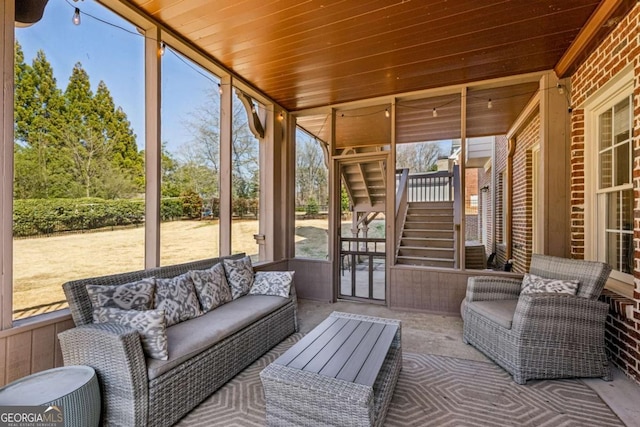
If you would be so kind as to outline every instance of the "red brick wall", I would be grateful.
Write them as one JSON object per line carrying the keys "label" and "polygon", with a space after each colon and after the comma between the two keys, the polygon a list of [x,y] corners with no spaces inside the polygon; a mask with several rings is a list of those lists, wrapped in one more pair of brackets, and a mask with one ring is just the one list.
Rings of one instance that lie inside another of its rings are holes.
{"label": "red brick wall", "polygon": [[634,223],[634,244],[635,252],[634,285],[633,298],[622,298],[609,291],[604,292],[602,299],[610,304],[611,308],[607,323],[606,340],[613,362],[630,376],[640,383],[640,2],[634,8],[616,27],[597,49],[578,69],[571,78],[571,91],[572,105],[579,107],[574,109],[571,119],[571,255],[575,258],[583,258],[585,246],[584,237],[584,160],[585,138],[584,111],[581,107],[587,99],[630,63],[634,69],[633,124],[634,128],[633,137],[634,166],[633,175],[635,198]]}
{"label": "red brick wall", "polygon": [[503,229],[504,214],[503,209],[503,191],[504,183],[502,177],[506,169],[508,153],[508,142],[506,136],[498,136],[496,139],[495,158],[494,165],[497,174],[496,177],[497,179],[495,191],[496,205],[495,225],[496,229],[496,251],[497,255],[496,262],[497,265],[503,265],[507,261],[505,252],[506,248],[501,244],[504,242]]}
{"label": "red brick wall", "polygon": [[533,237],[532,228],[533,197],[532,166],[532,158],[531,151],[534,146],[540,142],[540,114],[534,114],[525,125],[519,133],[515,135],[515,151],[513,161],[512,226],[513,243],[512,247],[513,271],[523,273],[527,271],[530,263]]}

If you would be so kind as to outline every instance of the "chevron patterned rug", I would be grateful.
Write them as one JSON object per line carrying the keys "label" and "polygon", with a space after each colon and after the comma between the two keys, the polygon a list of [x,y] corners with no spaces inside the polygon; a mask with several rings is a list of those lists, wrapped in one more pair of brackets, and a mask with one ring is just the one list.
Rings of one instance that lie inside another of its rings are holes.
{"label": "chevron patterned rug", "polygon": [[[525,386],[516,385],[506,372],[494,364],[433,355],[403,353],[403,367],[384,426],[457,426],[502,427],[507,426],[530,427],[625,426],[593,390],[578,380],[529,381]],[[177,426],[185,427],[265,426],[265,408],[263,391],[259,376],[260,371],[301,338],[302,334],[294,334],[281,343],[220,389],[187,415]]]}

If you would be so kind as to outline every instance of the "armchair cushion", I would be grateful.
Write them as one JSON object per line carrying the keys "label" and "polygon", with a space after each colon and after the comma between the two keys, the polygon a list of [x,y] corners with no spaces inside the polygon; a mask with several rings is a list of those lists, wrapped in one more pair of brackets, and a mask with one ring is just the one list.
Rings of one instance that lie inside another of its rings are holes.
{"label": "armchair cushion", "polygon": [[578,280],[546,279],[533,274],[525,273],[522,283],[521,294],[540,293],[560,293],[572,295],[575,295],[578,289],[579,284]]}
{"label": "armchair cushion", "polygon": [[516,298],[511,300],[498,300],[476,301],[468,305],[468,309],[474,311],[480,315],[494,322],[505,329],[511,329],[514,315],[518,301]]}

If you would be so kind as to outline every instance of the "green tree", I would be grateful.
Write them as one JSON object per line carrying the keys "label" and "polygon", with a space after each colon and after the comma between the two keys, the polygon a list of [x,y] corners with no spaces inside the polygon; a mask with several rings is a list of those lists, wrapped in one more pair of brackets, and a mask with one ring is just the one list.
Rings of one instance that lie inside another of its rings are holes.
{"label": "green tree", "polygon": [[76,196],[113,198],[133,196],[141,190],[144,181],[143,158],[137,149],[135,137],[125,114],[120,108],[116,109],[113,100],[105,83],[101,81],[94,96],[91,90],[90,78],[79,62],[74,67],[65,92],[66,112],[66,124],[65,141],[67,149],[71,152],[73,163],[73,170],[76,186]]}
{"label": "green tree", "polygon": [[64,119],[63,115],[64,103],[61,91],[57,87],[52,68],[43,51],[38,51],[31,66],[26,65],[20,44],[15,42],[15,77],[14,108],[15,119],[14,123],[15,143],[15,177],[14,192],[16,198],[43,198],[68,196],[68,190],[71,179],[68,154],[61,143]]}

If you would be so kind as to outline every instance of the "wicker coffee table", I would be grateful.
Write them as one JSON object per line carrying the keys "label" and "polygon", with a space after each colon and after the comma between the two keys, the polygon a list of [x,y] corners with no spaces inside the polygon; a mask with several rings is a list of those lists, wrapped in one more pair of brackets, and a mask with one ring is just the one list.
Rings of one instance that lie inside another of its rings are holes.
{"label": "wicker coffee table", "polygon": [[383,424],[401,368],[402,357],[401,346],[401,323],[397,320],[335,312],[281,356],[263,370],[260,375],[264,388],[266,403],[266,417],[268,426],[294,425],[333,426],[379,426]]}

